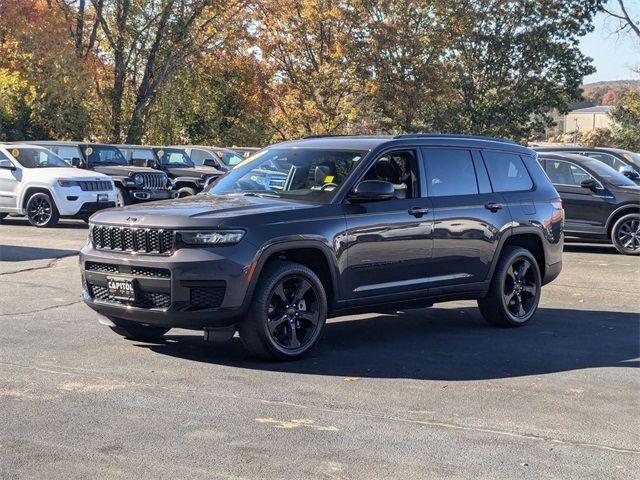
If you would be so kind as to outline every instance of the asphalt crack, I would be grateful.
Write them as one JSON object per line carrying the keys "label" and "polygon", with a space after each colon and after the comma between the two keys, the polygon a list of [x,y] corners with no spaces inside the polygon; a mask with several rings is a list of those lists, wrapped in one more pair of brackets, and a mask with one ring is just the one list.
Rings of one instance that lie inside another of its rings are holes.
{"label": "asphalt crack", "polygon": [[51,260],[44,266],[32,267],[5,272],[0,273],[0,276],[12,275],[15,274],[34,271],[47,269],[55,267],[60,260],[67,258],[72,257],[77,255],[77,252],[72,254],[66,255],[59,257],[57,257]]}
{"label": "asphalt crack", "polygon": [[14,316],[25,315],[42,312],[51,310],[64,307],[82,303],[81,299],[72,302],[61,304],[54,305],[34,310],[24,312],[20,312],[6,313],[0,314],[0,317]]}

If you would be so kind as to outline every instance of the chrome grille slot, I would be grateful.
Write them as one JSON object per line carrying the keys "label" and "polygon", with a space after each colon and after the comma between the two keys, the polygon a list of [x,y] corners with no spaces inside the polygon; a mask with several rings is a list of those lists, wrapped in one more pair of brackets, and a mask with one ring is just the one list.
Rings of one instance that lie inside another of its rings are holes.
{"label": "chrome grille slot", "polygon": [[112,185],[110,181],[80,181],[79,184],[82,191],[108,191],[112,190]]}
{"label": "chrome grille slot", "polygon": [[137,253],[162,254],[170,254],[173,249],[174,243],[174,232],[170,230],[137,228],[97,225],[93,225],[91,235],[93,246],[97,249],[104,250],[121,251]]}
{"label": "chrome grille slot", "polygon": [[150,190],[167,189],[167,182],[165,174],[161,173],[143,173],[139,175],[143,178],[142,189]]}

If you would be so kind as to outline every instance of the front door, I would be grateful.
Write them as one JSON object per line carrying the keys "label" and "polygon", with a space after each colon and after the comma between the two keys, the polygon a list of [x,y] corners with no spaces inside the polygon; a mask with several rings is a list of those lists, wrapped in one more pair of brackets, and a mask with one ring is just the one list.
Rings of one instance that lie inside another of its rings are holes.
{"label": "front door", "polygon": [[545,159],[543,163],[544,169],[560,195],[565,213],[565,232],[600,235],[604,230],[610,209],[608,201],[613,196],[595,179],[597,187],[595,192],[580,185],[584,179],[593,178],[586,170],[570,161]]}
{"label": "front door", "polygon": [[432,243],[433,215],[428,198],[421,197],[417,153],[414,149],[386,153],[377,159],[363,179],[367,180],[374,179],[388,181],[394,185],[395,198],[389,200],[355,204],[345,203],[347,230],[347,249],[348,267],[344,273],[345,296],[352,298],[361,298],[423,289],[428,287],[428,265],[431,257]]}
{"label": "front door", "polygon": [[5,213],[8,209],[17,213],[17,190],[21,174],[22,174],[21,170],[12,170],[7,167],[13,167],[14,165],[10,159],[0,150],[0,167],[6,167],[4,168],[0,168],[0,205]]}

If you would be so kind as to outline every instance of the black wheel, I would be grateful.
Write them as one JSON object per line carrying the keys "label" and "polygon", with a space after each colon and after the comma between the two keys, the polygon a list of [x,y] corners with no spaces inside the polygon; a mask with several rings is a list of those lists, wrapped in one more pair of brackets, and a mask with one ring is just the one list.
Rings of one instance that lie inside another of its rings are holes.
{"label": "black wheel", "polygon": [[187,187],[183,187],[178,190],[180,199],[181,198],[189,196],[192,196],[196,194],[196,192],[193,188]]}
{"label": "black wheel", "polygon": [[29,199],[26,206],[26,212],[29,222],[34,226],[41,228],[54,227],[58,222],[59,218],[59,214],[56,206],[49,194],[43,193],[34,193]]}
{"label": "black wheel", "polygon": [[613,244],[620,253],[628,255],[640,255],[640,214],[636,213],[633,213],[625,215],[616,221],[612,229],[612,235],[611,235]]}
{"label": "black wheel", "polygon": [[91,217],[87,216],[83,216],[82,218],[81,216],[81,219],[84,223],[89,224],[89,218]]}
{"label": "black wheel", "polygon": [[302,357],[317,343],[325,323],[327,314],[327,302],[324,287],[315,273],[304,265],[288,262],[279,262],[268,266],[261,276],[255,291],[247,317],[239,326],[240,337],[245,347],[253,356],[274,360],[290,360]]}
{"label": "black wheel", "polygon": [[170,330],[170,328],[147,326],[110,318],[111,322],[115,324],[115,326],[111,326],[110,329],[119,335],[129,339],[143,341],[155,341],[157,340]]}
{"label": "black wheel", "polygon": [[1,223],[3,219],[7,217],[8,213],[0,213],[0,223]]}
{"label": "black wheel", "polygon": [[523,326],[532,318],[536,311],[539,303],[541,291],[541,277],[539,267],[536,260],[528,250],[520,247],[505,247],[496,267],[488,294],[482,299],[478,300],[478,306],[483,316],[488,323],[501,327],[512,327]]}
{"label": "black wheel", "polygon": [[116,202],[116,207],[122,207],[130,204],[131,202],[128,192],[121,188],[116,188],[117,197]]}

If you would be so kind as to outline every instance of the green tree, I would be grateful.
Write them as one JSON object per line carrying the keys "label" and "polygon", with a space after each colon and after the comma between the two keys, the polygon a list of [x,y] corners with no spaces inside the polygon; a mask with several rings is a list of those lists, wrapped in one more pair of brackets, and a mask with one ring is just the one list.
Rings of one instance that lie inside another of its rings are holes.
{"label": "green tree", "polygon": [[455,93],[452,103],[443,107],[436,122],[438,129],[459,132],[504,136],[520,140],[540,135],[553,123],[548,113],[553,107],[562,112],[566,111],[570,102],[580,99],[582,78],[594,71],[589,59],[582,54],[578,47],[578,38],[592,29],[591,22],[600,4],[600,0],[522,0],[517,2],[502,0],[465,0],[449,4],[447,26],[450,43],[446,50],[445,60],[453,71],[451,78]]}
{"label": "green tree", "polygon": [[622,95],[615,107],[611,110],[610,115],[614,122],[612,129],[613,140],[618,147],[634,151],[640,151],[640,91],[629,90]]}

